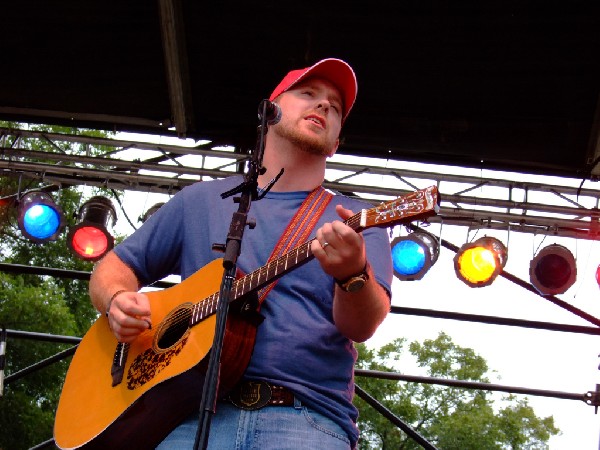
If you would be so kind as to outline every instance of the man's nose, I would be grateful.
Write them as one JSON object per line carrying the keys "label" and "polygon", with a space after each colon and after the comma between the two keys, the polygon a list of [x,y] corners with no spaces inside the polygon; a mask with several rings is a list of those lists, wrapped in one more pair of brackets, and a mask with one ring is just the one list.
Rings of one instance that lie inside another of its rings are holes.
{"label": "man's nose", "polygon": [[327,113],[331,105],[329,101],[327,100],[320,100],[318,104],[317,109],[322,109],[326,111]]}

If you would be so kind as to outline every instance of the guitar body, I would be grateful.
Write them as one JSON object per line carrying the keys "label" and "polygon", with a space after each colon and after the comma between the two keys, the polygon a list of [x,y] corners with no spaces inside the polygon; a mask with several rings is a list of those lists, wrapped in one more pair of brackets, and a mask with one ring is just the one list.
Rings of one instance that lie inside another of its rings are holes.
{"label": "guitar body", "polygon": [[[132,449],[154,448],[180,421],[199,408],[209,352],[213,342],[216,317],[211,315],[183,333],[180,339],[165,348],[156,344],[162,325],[171,323],[172,319],[189,313],[186,305],[198,302],[219,290],[223,271],[221,259],[212,262],[179,284],[164,290],[145,293],[150,298],[153,328],[142,333],[129,347],[122,382],[113,387],[111,369],[118,342],[109,328],[106,317],[99,317],[81,341],[68,370],[56,415],[54,433],[56,445],[62,449]],[[221,362],[228,369],[220,374],[220,393],[226,392],[239,380],[248,364],[253,349],[256,327],[233,312],[228,317]]]}

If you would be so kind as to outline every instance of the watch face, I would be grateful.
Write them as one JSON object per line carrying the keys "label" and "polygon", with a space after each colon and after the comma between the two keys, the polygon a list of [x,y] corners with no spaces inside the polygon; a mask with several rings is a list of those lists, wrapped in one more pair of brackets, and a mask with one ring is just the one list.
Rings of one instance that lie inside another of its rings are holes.
{"label": "watch face", "polygon": [[363,287],[365,283],[364,279],[360,277],[356,277],[348,282],[346,285],[346,290],[349,292],[355,292],[359,290]]}

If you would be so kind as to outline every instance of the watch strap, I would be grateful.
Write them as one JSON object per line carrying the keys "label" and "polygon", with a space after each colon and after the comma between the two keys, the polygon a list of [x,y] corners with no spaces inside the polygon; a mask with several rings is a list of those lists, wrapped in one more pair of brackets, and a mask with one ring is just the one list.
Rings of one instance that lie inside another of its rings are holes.
{"label": "watch strap", "polygon": [[356,279],[358,280],[362,280],[365,282],[369,280],[368,270],[369,268],[368,260],[361,272],[357,273],[346,278],[342,280],[335,279],[336,284],[341,288],[346,291],[348,291],[348,287],[349,283],[350,283]]}

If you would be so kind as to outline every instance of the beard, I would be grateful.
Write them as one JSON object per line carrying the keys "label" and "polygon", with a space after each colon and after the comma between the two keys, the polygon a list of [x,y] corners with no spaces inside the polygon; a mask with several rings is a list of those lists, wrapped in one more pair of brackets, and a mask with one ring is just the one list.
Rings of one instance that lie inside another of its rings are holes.
{"label": "beard", "polygon": [[273,127],[272,131],[284,138],[300,150],[311,155],[330,157],[336,144],[326,137],[316,136],[312,136],[302,133],[300,129],[287,122],[281,121],[277,127]]}

